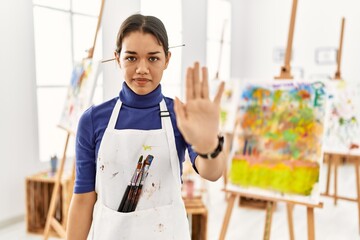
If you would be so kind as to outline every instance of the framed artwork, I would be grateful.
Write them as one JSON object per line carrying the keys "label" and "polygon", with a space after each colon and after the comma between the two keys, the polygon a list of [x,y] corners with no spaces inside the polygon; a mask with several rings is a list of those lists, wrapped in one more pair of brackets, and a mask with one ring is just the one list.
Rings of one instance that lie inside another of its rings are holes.
{"label": "framed artwork", "polygon": [[[274,47],[273,52],[273,61],[276,63],[283,63],[285,59],[286,49],[286,47]],[[291,60],[293,60],[293,58],[294,50],[292,49],[291,56]]]}
{"label": "framed artwork", "polygon": [[320,65],[335,65],[337,62],[337,48],[333,47],[320,47],[315,50],[315,62]]}
{"label": "framed artwork", "polygon": [[72,72],[70,83],[62,112],[59,123],[59,127],[63,128],[72,133],[76,133],[78,122],[81,116],[86,109],[91,106],[97,80],[99,73],[99,68],[100,62],[89,59],[85,59],[80,63],[76,64]]}
{"label": "framed artwork", "polygon": [[332,153],[356,155],[360,155],[360,151],[359,147],[360,143],[360,83],[351,83],[340,80],[332,80],[328,82],[329,112],[327,119],[327,126],[325,134],[324,147],[324,151],[328,153]]}
{"label": "framed artwork", "polygon": [[240,86],[239,113],[239,123],[234,138],[231,156],[231,163],[229,175],[229,183],[226,189],[256,195],[307,203],[317,204],[320,196],[319,183],[323,155],[322,146],[323,137],[325,129],[324,124],[327,108],[325,86],[324,82],[299,82],[283,80],[264,83],[245,82]]}

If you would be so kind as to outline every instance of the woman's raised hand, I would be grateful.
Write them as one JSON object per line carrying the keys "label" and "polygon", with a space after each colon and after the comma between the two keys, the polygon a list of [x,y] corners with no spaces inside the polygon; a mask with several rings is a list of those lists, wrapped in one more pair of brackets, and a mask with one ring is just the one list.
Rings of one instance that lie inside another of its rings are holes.
{"label": "woman's raised hand", "polygon": [[201,75],[200,72],[200,66],[198,62],[195,62],[194,66],[187,69],[186,78],[186,102],[182,103],[178,98],[175,98],[174,107],[178,127],[187,142],[192,145],[196,152],[205,154],[213,151],[216,147],[218,143],[217,136],[219,132],[220,106],[221,97],[224,89],[224,81],[219,86],[217,92],[213,100],[210,99],[209,94],[208,72],[206,67],[201,67]]}

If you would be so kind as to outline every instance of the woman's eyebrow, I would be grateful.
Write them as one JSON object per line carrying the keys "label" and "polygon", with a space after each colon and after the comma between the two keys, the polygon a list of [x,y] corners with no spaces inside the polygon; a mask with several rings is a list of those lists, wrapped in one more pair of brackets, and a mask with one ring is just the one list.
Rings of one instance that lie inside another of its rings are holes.
{"label": "woman's eyebrow", "polygon": [[[135,51],[126,51],[124,52],[128,54],[132,54],[136,55],[138,53]],[[158,51],[153,51],[155,52],[150,52],[147,54],[152,55],[159,54],[162,52]]]}
{"label": "woman's eyebrow", "polygon": [[147,54],[152,55],[153,55],[161,53],[160,51],[153,51],[155,52],[150,52]]}
{"label": "woman's eyebrow", "polygon": [[125,53],[132,54],[137,54],[137,52],[133,51],[125,51]]}

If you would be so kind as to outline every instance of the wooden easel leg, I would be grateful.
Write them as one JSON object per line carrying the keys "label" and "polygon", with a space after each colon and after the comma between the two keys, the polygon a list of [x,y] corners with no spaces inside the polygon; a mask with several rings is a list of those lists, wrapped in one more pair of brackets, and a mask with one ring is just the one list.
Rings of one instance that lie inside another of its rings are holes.
{"label": "wooden easel leg", "polygon": [[219,239],[222,240],[226,239],[225,238],[228,226],[234,204],[236,196],[235,194],[230,194],[229,198],[228,199],[228,203],[227,208],[224,219],[222,226],[222,227]]}
{"label": "wooden easel leg", "polygon": [[67,136],[63,155],[58,171],[57,170],[54,186],[50,203],[47,215],[45,227],[44,232],[44,240],[45,240],[49,239],[50,229],[53,224],[55,230],[57,231],[60,236],[65,238],[65,230],[61,229],[60,224],[56,224],[57,222],[54,217],[55,212],[56,208],[56,204],[58,199],[59,189],[60,191],[61,180],[63,172],[66,159],[66,153],[69,140],[70,136],[70,133],[68,133]]}
{"label": "wooden easel leg", "polygon": [[[229,159],[231,148],[232,143],[233,139],[233,134],[228,133],[226,134],[225,135],[225,152],[224,150],[225,156],[225,161],[226,161],[223,174],[224,188],[225,189],[227,185],[228,175],[228,169]],[[228,196],[228,194],[225,190],[225,200],[227,200]]]}
{"label": "wooden easel leg", "polygon": [[307,216],[308,232],[308,240],[315,240],[315,234],[314,217],[314,208],[310,207],[307,207]]}
{"label": "wooden easel leg", "polygon": [[337,205],[337,197],[338,199],[337,190],[337,184],[338,172],[339,158],[337,155],[334,160],[334,205]]}
{"label": "wooden easel leg", "polygon": [[293,219],[293,211],[294,205],[289,203],[287,203],[287,214],[289,230],[289,234],[290,240],[294,240],[295,239],[294,236]]}
{"label": "wooden easel leg", "polygon": [[275,203],[271,201],[267,201],[266,214],[265,222],[264,233],[264,240],[269,240],[270,238],[271,227],[272,221],[272,216],[274,209]]}
{"label": "wooden easel leg", "polygon": [[324,156],[327,156],[327,163],[328,165],[327,174],[326,189],[325,194],[328,195],[329,195],[330,180],[331,178],[332,162],[332,158],[331,154],[327,154]]}
{"label": "wooden easel leg", "polygon": [[359,158],[355,160],[355,165],[356,181],[357,196],[358,212],[358,219],[359,231],[359,235],[360,233],[360,184],[359,167],[359,161],[360,159]]}

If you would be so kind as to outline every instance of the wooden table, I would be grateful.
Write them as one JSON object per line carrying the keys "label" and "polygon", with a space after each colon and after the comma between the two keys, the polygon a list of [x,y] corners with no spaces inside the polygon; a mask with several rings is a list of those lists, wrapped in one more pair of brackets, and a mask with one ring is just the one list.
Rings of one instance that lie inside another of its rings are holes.
{"label": "wooden table", "polygon": [[208,211],[206,207],[203,202],[201,197],[193,197],[191,198],[187,197],[183,197],[187,214],[191,217],[189,219],[191,230],[191,239],[194,240],[206,240],[207,238],[207,225]]}

